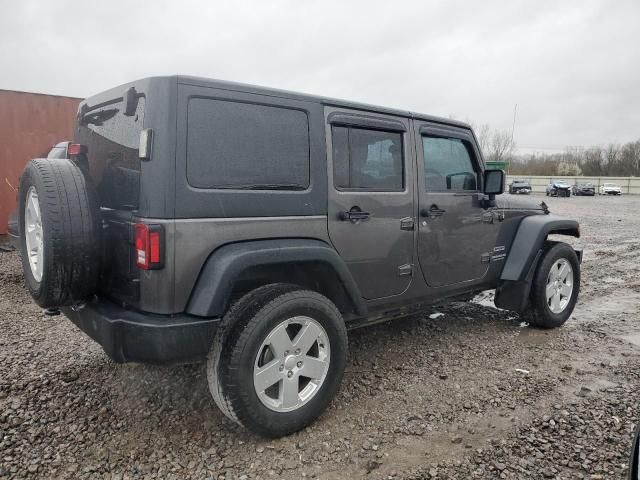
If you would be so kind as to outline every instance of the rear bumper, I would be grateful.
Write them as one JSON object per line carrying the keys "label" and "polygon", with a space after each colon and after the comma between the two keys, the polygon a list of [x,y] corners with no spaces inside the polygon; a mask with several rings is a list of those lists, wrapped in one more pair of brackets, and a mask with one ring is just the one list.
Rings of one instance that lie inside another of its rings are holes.
{"label": "rear bumper", "polygon": [[220,319],[206,319],[185,315],[171,316],[147,314],[124,309],[110,302],[104,301],[96,301],[77,309],[67,307],[60,309],[71,321],[100,345],[111,359],[118,363],[135,362],[159,364],[196,362],[205,359],[213,340]]}

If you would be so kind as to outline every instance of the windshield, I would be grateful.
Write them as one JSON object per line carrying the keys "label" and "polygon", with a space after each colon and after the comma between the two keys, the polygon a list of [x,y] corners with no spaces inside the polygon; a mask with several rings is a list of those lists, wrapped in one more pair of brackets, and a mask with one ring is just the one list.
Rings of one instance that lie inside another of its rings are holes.
{"label": "windshield", "polygon": [[618,187],[618,185],[613,183],[605,183],[604,186],[607,187]]}

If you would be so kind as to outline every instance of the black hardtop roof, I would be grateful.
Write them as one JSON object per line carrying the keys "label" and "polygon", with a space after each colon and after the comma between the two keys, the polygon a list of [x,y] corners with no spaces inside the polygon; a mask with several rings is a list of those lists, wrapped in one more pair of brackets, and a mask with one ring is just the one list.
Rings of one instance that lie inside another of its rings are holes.
{"label": "black hardtop roof", "polygon": [[178,75],[176,76],[178,84],[183,84],[259,94],[312,102],[317,102],[329,106],[333,106],[386,114],[402,116],[424,120],[469,129],[471,128],[468,124],[460,121],[403,110],[384,107],[314,95],[240,83],[199,77]]}
{"label": "black hardtop roof", "polygon": [[257,94],[310,102],[320,103],[324,105],[354,109],[370,112],[401,116],[467,129],[471,129],[470,125],[464,122],[446,118],[417,113],[405,110],[390,108],[314,95],[240,83],[192,76],[175,75],[171,76],[160,76],[143,78],[117,86],[108,90],[95,94],[87,98],[80,103],[80,109],[85,105],[89,107],[98,106],[103,102],[122,97],[128,87],[132,86],[146,90],[153,82],[176,82],[180,84],[214,88],[232,91]]}

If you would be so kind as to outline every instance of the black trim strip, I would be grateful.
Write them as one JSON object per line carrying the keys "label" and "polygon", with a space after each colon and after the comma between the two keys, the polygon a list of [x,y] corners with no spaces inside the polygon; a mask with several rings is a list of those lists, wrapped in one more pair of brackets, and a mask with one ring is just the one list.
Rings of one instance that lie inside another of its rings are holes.
{"label": "black trim strip", "polygon": [[343,125],[347,126],[371,128],[382,130],[400,132],[407,132],[407,127],[402,122],[394,120],[364,115],[352,114],[348,114],[340,112],[335,112],[330,114],[327,118],[328,123],[335,125]]}

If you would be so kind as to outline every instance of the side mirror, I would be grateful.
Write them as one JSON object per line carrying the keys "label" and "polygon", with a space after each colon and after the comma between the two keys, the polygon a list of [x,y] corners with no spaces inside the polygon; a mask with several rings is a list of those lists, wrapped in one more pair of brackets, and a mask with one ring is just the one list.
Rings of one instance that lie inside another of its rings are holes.
{"label": "side mirror", "polygon": [[629,480],[636,480],[640,479],[640,425],[636,430],[633,443],[631,450],[631,455],[629,469]]}
{"label": "side mirror", "polygon": [[485,170],[484,172],[483,193],[487,195],[492,196],[498,195],[503,193],[504,189],[505,175],[503,170]]}

